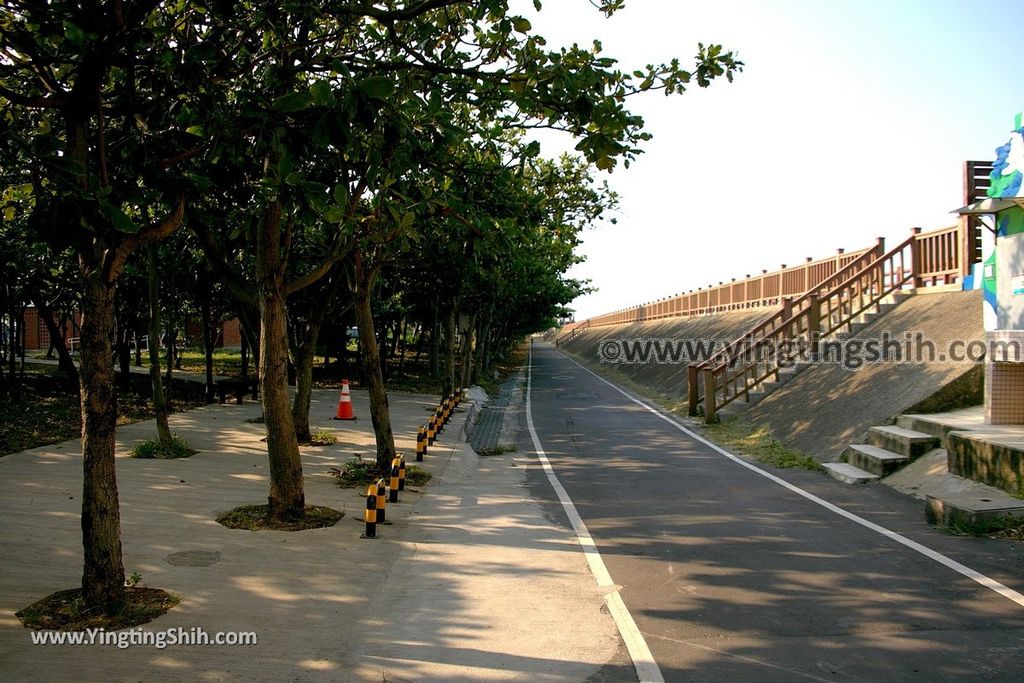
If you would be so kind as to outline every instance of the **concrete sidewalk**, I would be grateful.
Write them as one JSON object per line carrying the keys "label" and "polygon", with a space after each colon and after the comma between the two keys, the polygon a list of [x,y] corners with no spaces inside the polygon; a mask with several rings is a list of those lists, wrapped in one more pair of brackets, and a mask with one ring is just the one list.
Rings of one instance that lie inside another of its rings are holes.
{"label": "concrete sidewalk", "polygon": [[[522,454],[479,458],[461,440],[463,414],[457,414],[423,463],[436,477],[421,491],[405,491],[401,502],[387,509],[392,526],[380,527],[381,540],[360,540],[363,491],[337,488],[328,468],[341,468],[356,450],[372,458],[373,440],[365,391],[352,392],[358,423],[333,422],[337,391],[314,392],[312,427],[332,430],[340,439],[334,446],[303,449],[307,503],[332,506],[347,515],[333,528],[288,533],[228,530],[214,521],[216,513],[244,504],[265,502],[268,485],[263,425],[245,422],[260,412],[259,404],[208,406],[172,416],[172,428],[201,452],[189,459],[168,461],[134,460],[124,456],[133,444],[155,433],[153,420],[119,428],[118,470],[126,573],[139,572],[145,584],[181,595],[181,605],[142,628],[149,631],[202,628],[208,633],[242,631],[258,633],[258,645],[233,647],[73,646],[34,645],[13,613],[54,591],[78,586],[82,569],[80,528],[81,458],[78,442],[66,442],[0,458],[0,678],[5,680],[226,681],[544,681],[635,680],[628,658],[571,530],[531,500],[525,480],[533,459]],[[390,400],[398,447],[413,460],[415,427],[427,420],[436,398],[392,393]]]}

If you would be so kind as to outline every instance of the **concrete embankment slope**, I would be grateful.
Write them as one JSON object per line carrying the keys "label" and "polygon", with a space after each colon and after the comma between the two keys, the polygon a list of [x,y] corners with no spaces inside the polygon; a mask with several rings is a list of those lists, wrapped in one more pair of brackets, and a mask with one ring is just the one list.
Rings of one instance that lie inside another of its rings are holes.
{"label": "concrete embankment slope", "polygon": [[614,340],[637,340],[648,339],[669,342],[708,340],[719,340],[723,343],[728,343],[774,312],[775,309],[761,308],[710,316],[681,318],[587,329],[581,332],[573,339],[560,344],[560,349],[589,365],[600,364],[600,369],[617,378],[627,378],[651,396],[674,401],[686,399],[688,388],[686,362],[658,362],[652,357],[646,362],[626,362],[620,357],[617,362],[609,362],[607,351],[603,345]]}
{"label": "concrete embankment slope", "polygon": [[[917,294],[881,317],[856,335],[858,340],[879,339],[886,333],[893,339],[904,339],[906,333],[919,334],[934,345],[937,360],[928,362],[865,364],[854,371],[837,364],[821,364],[810,367],[742,414],[743,419],[755,424],[767,425],[781,441],[822,461],[836,459],[848,444],[859,441],[868,428],[889,422],[903,412],[933,412],[981,400],[982,364],[965,361],[941,360],[952,342],[984,341],[980,291]],[[929,356],[922,350],[923,359]]]}
{"label": "concrete embankment slope", "polygon": [[[822,461],[834,460],[849,443],[857,441],[869,427],[887,423],[902,412],[932,412],[981,400],[981,365],[947,360],[922,363],[868,363],[853,371],[837,364],[819,364],[808,368],[749,409],[738,402],[729,406],[731,413],[752,424],[766,427],[780,440]],[[686,363],[600,364],[601,343],[616,338],[662,337],[679,340],[709,338],[734,339],[772,311],[768,308],[709,317],[671,320],[586,330],[564,344],[560,348],[615,379],[626,378],[649,397],[680,401],[687,397]],[[914,295],[858,333],[856,338],[862,341],[888,333],[890,338],[902,340],[908,332],[930,341],[938,355],[946,354],[951,341],[984,340],[980,291],[922,294]]]}

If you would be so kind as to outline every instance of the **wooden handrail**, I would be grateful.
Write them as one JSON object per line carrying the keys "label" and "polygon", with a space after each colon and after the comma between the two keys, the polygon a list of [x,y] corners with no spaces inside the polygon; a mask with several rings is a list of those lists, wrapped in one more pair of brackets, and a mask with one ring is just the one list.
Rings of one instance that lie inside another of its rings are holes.
{"label": "wooden handrail", "polygon": [[[697,415],[699,403],[704,403],[706,421],[713,422],[719,409],[741,397],[749,398],[749,391],[779,372],[782,363],[777,353],[778,342],[796,340],[809,347],[810,357],[817,358],[819,339],[847,326],[860,314],[876,305],[884,297],[908,284],[913,286],[917,279],[913,267],[921,258],[920,246],[928,236],[920,236],[916,232],[901,244],[852,274],[823,294],[820,287],[806,295],[806,304],[770,328],[763,328],[763,336],[746,335],[729,346],[731,354],[716,354],[716,362],[690,366],[689,381],[690,415]],[[698,385],[702,377],[704,382],[703,393]]]}
{"label": "wooden handrail", "polygon": [[578,332],[589,328],[591,323],[591,319],[587,319],[581,323],[576,324],[565,334],[560,337],[556,337],[555,342],[556,349],[563,341],[574,338]]}

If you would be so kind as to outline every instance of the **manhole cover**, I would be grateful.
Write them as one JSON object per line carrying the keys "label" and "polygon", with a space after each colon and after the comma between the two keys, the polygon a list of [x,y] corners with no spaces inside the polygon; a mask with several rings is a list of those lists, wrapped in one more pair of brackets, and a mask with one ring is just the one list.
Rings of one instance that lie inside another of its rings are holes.
{"label": "manhole cover", "polygon": [[184,566],[201,567],[213,565],[221,560],[221,553],[214,551],[195,550],[191,551],[183,551],[167,555],[164,559],[170,564],[176,566]]}

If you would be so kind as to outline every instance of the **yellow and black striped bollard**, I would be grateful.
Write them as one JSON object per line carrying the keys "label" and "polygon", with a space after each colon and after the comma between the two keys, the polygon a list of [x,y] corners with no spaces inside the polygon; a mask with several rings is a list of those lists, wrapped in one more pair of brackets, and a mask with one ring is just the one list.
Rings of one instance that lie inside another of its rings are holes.
{"label": "yellow and black striped bollard", "polygon": [[398,491],[405,491],[406,477],[406,473],[407,469],[406,462],[404,456],[399,456],[399,482]]}
{"label": "yellow and black striped bollard", "polygon": [[377,500],[376,505],[378,519],[377,523],[381,525],[389,525],[392,523],[386,520],[387,489],[386,483],[384,478],[380,478],[375,482]]}
{"label": "yellow and black striped bollard", "polygon": [[376,486],[372,483],[367,490],[365,514],[364,512],[365,532],[359,537],[366,539],[376,539],[377,512],[376,505],[377,501]]}
{"label": "yellow and black striped bollard", "polygon": [[399,499],[400,473],[399,458],[397,457],[392,460],[391,467],[389,491],[389,502],[393,503],[397,503]]}
{"label": "yellow and black striped bollard", "polygon": [[443,432],[444,428],[443,411],[442,407],[443,406],[439,405],[435,412],[436,435],[439,435]]}
{"label": "yellow and black striped bollard", "polygon": [[433,446],[436,438],[436,426],[435,417],[433,414],[429,419],[428,423],[427,432],[427,441],[429,446]]}
{"label": "yellow and black striped bollard", "polygon": [[416,462],[423,462],[427,451],[427,429],[422,425],[418,427],[416,442]]}

